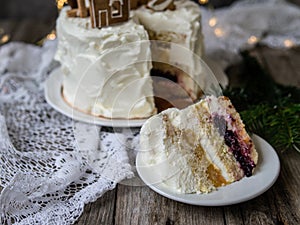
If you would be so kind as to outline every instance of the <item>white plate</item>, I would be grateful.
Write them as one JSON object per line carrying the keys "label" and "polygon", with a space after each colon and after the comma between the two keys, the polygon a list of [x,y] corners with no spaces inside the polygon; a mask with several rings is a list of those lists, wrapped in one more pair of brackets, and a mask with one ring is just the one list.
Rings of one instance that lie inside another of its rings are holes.
{"label": "white plate", "polygon": [[274,149],[263,139],[256,135],[253,135],[252,137],[259,154],[259,162],[252,177],[246,177],[239,181],[226,186],[222,187],[217,190],[207,194],[182,194],[176,193],[169,188],[162,182],[154,182],[158,180],[157,175],[153,173],[153,168],[145,164],[145,160],[143,158],[145,153],[139,152],[136,159],[136,163],[137,171],[141,179],[152,189],[158,193],[168,198],[181,202],[194,205],[207,206],[219,206],[230,205],[243,202],[254,198],[268,190],[275,182],[280,172],[280,161]]}
{"label": "white plate", "polygon": [[84,113],[73,108],[68,104],[64,100],[61,93],[63,75],[62,74],[60,68],[58,68],[51,73],[45,83],[45,96],[46,100],[54,109],[67,116],[75,120],[88,123],[105,126],[120,127],[139,127],[143,125],[146,119],[135,119],[131,120],[123,119],[112,119],[97,117]]}

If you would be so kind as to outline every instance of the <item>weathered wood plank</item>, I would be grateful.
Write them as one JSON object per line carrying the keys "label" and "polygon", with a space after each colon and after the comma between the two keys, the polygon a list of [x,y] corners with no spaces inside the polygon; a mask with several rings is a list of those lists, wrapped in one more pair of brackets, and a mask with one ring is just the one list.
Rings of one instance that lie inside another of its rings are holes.
{"label": "weathered wood plank", "polygon": [[145,225],[166,224],[182,224],[213,225],[217,224],[220,225],[224,224],[223,211],[221,207],[201,207],[189,205],[177,202],[164,197],[151,190],[151,189],[145,186],[135,187],[131,186],[119,185],[117,195],[116,211],[115,224],[141,224]]}
{"label": "weathered wood plank", "polygon": [[266,47],[262,47],[258,49],[258,50],[263,58],[267,68],[269,72],[275,81],[284,85],[288,85],[300,87],[300,48],[288,49],[273,49]]}
{"label": "weathered wood plank", "polygon": [[236,205],[229,206],[225,206],[224,209],[224,214],[225,224],[228,225],[238,225],[236,224],[242,225],[244,224],[242,215],[242,211],[239,204]]}
{"label": "weathered wood plank", "polygon": [[[125,224],[208,224],[224,224],[228,225],[243,224],[296,224],[300,224],[300,154],[295,152],[280,153],[281,163],[281,172],[278,180],[272,188],[264,194],[250,201],[236,205],[224,207],[202,207],[192,206],[176,202],[161,196],[145,186],[141,187],[136,187],[119,185],[117,189],[107,192],[95,202],[87,205],[83,214],[78,220],[77,225],[90,224],[103,224],[107,225],[114,224],[120,225]],[[260,63],[267,69],[277,82],[289,85],[295,85],[300,86],[300,48],[284,50],[272,49],[265,47],[259,47],[253,51],[258,58]],[[4,21],[0,19],[0,28],[4,29],[5,33],[14,34],[10,40],[27,40],[32,43],[39,39],[35,35],[40,32],[35,21],[31,27],[25,23],[20,26],[16,21],[8,20]],[[44,23],[45,29],[50,29]]]}
{"label": "weathered wood plank", "polygon": [[47,20],[51,19],[57,15],[57,11],[56,2],[55,0],[48,0],[44,1],[36,0],[27,0],[25,5],[23,0],[1,0],[0,15],[1,18],[17,18],[21,19],[26,18],[33,18],[38,19]]}
{"label": "weathered wood plank", "polygon": [[50,23],[47,23],[43,21],[33,21],[33,19],[24,19],[21,21],[16,21],[17,25],[17,26],[13,33],[11,33],[11,41],[20,41],[30,43],[36,43],[43,38],[55,28],[55,24],[54,22]]}
{"label": "weathered wood plank", "polygon": [[247,224],[263,225],[270,224],[277,224],[276,213],[271,207],[274,203],[272,200],[274,199],[273,188],[272,188],[265,193],[253,199],[246,202],[230,206],[224,207],[224,214],[226,225]]}
{"label": "weathered wood plank", "polygon": [[281,163],[281,172],[277,182],[274,186],[272,190],[274,194],[274,199],[272,199],[272,205],[274,205],[274,210],[276,210],[276,214],[277,220],[284,224],[300,224],[300,187],[300,154],[295,151],[291,151],[284,153],[280,153]]}
{"label": "weathered wood plank", "polygon": [[272,212],[271,212],[270,208],[268,194],[269,190],[268,192],[252,200],[244,203],[240,204],[240,207],[242,211],[242,215],[244,223],[245,224],[266,225],[277,224],[273,220]]}
{"label": "weathered wood plank", "polygon": [[[300,224],[300,198],[299,200],[300,192],[300,154],[295,151],[285,152],[287,153],[278,152],[280,157],[281,165],[281,171],[278,180],[268,192],[262,196],[257,198],[266,197],[266,202],[264,201],[256,204],[261,204],[260,208],[263,212],[258,213],[260,219],[257,218],[255,224],[260,224],[256,222],[263,221],[262,217],[269,218],[263,222],[266,224]],[[267,47],[260,47],[255,49],[252,53],[262,65],[278,83],[285,85],[291,85],[300,87],[299,85],[300,77],[300,48],[288,49],[283,50],[275,49],[271,49]],[[247,206],[246,212],[255,211],[255,206]],[[269,205],[271,214],[267,216],[267,211],[266,206]]]}
{"label": "weathered wood plank", "polygon": [[290,66],[291,64],[291,68],[293,75],[293,77],[292,77],[290,82],[294,84],[295,86],[300,87],[300,47],[298,47],[290,50],[288,54],[289,60]]}
{"label": "weathered wood plank", "polygon": [[80,218],[79,219],[75,224],[76,225],[110,225],[114,224],[113,219],[114,221],[114,214],[116,198],[116,189],[115,189],[105,193],[105,194],[96,201],[85,206],[84,211]]}
{"label": "weathered wood plank", "polygon": [[[300,174],[300,154],[295,151],[285,152],[287,153],[278,152],[281,159],[281,172],[277,182],[272,189],[274,193],[274,199],[272,199],[275,206],[274,208],[277,212],[277,220],[284,224],[300,224]],[[264,47],[257,50],[261,53],[265,63],[264,66],[268,69],[272,77],[280,83],[282,84],[300,87],[300,48],[286,49],[287,50],[272,49]]]}

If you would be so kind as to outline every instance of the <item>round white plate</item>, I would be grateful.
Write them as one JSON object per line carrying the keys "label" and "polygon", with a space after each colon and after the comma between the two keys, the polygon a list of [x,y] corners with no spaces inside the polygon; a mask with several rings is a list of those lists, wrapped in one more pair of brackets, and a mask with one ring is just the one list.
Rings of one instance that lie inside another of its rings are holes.
{"label": "round white plate", "polygon": [[268,190],[275,182],[280,172],[280,162],[276,152],[265,140],[254,134],[252,137],[259,155],[259,160],[253,176],[249,177],[246,177],[239,181],[226,186],[222,187],[217,190],[207,194],[184,194],[176,193],[163,183],[158,181],[157,174],[153,173],[153,167],[145,164],[144,158],[146,153],[139,152],[136,159],[136,163],[137,171],[141,179],[152,189],[158,193],[168,198],[181,202],[194,205],[207,206],[219,206],[230,205],[243,202],[254,198]]}
{"label": "round white plate", "polygon": [[143,125],[146,119],[135,119],[131,120],[123,119],[112,119],[97,117],[84,113],[73,108],[68,104],[64,100],[61,92],[63,75],[62,74],[60,68],[58,68],[51,73],[45,83],[45,96],[46,100],[54,109],[67,116],[75,120],[83,122],[90,123],[98,125],[116,127],[139,127]]}

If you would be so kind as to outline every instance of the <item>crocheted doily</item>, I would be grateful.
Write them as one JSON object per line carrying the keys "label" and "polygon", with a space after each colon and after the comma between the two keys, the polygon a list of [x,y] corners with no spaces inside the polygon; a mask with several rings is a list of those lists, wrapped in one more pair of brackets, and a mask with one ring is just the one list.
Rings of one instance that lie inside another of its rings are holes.
{"label": "crocheted doily", "polygon": [[48,42],[42,48],[19,43],[12,43],[0,48],[1,63],[0,68],[0,153],[0,175],[2,190],[0,198],[0,224],[73,224],[81,214],[85,204],[94,201],[107,191],[112,189],[123,179],[132,177],[134,169],[129,163],[128,152],[134,153],[138,139],[138,129],[115,129],[96,126],[74,121],[51,108],[45,101],[44,96],[43,84],[46,77],[59,64],[52,62],[56,43]]}

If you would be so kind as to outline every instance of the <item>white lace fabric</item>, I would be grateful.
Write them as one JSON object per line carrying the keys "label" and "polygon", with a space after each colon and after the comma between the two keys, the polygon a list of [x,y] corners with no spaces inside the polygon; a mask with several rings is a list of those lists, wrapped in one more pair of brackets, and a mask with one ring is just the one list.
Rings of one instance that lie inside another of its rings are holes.
{"label": "white lace fabric", "polygon": [[138,129],[110,129],[74,121],[51,108],[45,101],[44,96],[43,84],[48,74],[59,65],[52,61],[56,47],[55,42],[48,42],[42,47],[18,43],[10,43],[0,49],[1,64],[0,69],[0,114],[0,178],[3,189],[0,196],[0,224],[73,224],[83,212],[84,205],[95,200],[108,190],[115,188],[116,184],[122,180],[133,176],[133,169],[129,162],[127,151],[133,151],[136,145],[131,145],[132,141],[138,138]]}
{"label": "white lace fabric", "polygon": [[[46,102],[44,96],[44,83],[50,72],[60,65],[52,59],[56,49],[56,41],[48,41],[41,47],[20,43],[10,43],[0,48],[0,186],[3,187],[0,197],[0,224],[15,224],[24,225],[30,224],[49,225],[72,224],[77,220],[84,210],[84,205],[95,200],[108,190],[115,188],[116,184],[134,175],[134,154],[138,148],[139,128],[125,128],[113,129],[74,121],[51,108]],[[276,0],[258,1],[248,0],[239,2],[231,7],[213,11],[209,11],[203,8],[203,30],[205,38],[206,53],[209,57],[224,61],[224,65],[236,62],[239,58],[238,52],[245,47],[250,47],[247,42],[249,36],[256,35],[261,42],[272,47],[285,47],[284,40],[289,39],[296,45],[300,45],[300,16],[299,9],[285,2]],[[213,16],[218,19],[217,27],[208,27],[208,22]],[[224,30],[224,36],[216,36],[214,30],[218,27]]]}

